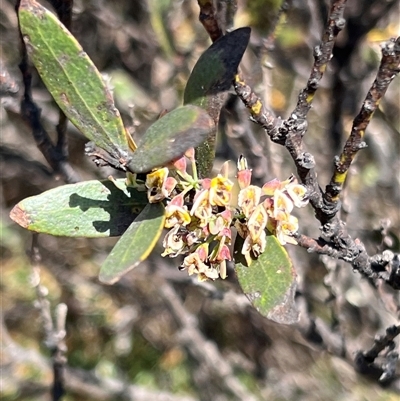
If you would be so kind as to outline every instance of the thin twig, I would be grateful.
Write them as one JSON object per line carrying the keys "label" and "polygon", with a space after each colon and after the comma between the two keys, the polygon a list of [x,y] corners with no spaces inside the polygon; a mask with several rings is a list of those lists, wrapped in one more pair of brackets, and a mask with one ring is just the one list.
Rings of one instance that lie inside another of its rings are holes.
{"label": "thin twig", "polygon": [[322,38],[321,43],[314,48],[314,63],[309,77],[306,86],[299,95],[297,104],[290,116],[283,124],[280,129],[281,138],[293,159],[296,165],[299,178],[304,185],[306,185],[310,195],[310,202],[316,212],[316,216],[321,223],[326,223],[330,218],[336,214],[339,209],[326,208],[323,202],[322,195],[322,191],[318,183],[315,168],[315,161],[314,156],[304,150],[302,139],[306,132],[308,127],[307,116],[310,109],[316,92],[323,75],[332,56],[333,47],[337,36],[344,26],[345,22],[343,16],[346,0],[337,0],[332,3],[326,28]]}
{"label": "thin twig", "polygon": [[[304,150],[302,139],[307,130],[307,116],[320,81],[331,57],[335,40],[339,32],[344,26],[343,14],[346,0],[336,0],[332,4],[326,29],[320,45],[314,49],[314,64],[305,88],[301,92],[296,106],[287,121],[282,121],[274,116],[264,105],[261,100],[239,74],[236,76],[234,86],[238,95],[250,111],[252,119],[265,129],[271,140],[286,147],[294,160],[300,180],[307,187],[311,204],[315,211],[316,217],[322,224],[322,236],[318,241],[299,234],[296,238],[300,246],[307,248],[311,252],[315,252],[343,260],[352,264],[353,268],[365,276],[376,281],[379,277],[394,288],[396,279],[389,279],[385,269],[388,262],[376,263],[379,257],[369,257],[364,246],[361,241],[352,239],[348,233],[344,223],[335,216],[340,209],[340,204],[338,200],[332,202],[330,197],[325,195],[318,183],[314,156]],[[384,56],[389,61],[383,62],[386,67],[377,86],[383,94],[398,69],[398,62],[393,53],[397,54],[399,45],[393,44],[386,51]]]}
{"label": "thin twig", "polygon": [[234,88],[238,96],[250,112],[252,120],[263,128],[270,137],[273,142],[284,145],[285,141],[280,137],[279,130],[281,127],[283,122],[279,117],[275,117],[271,111],[267,109],[262,101],[245,81],[240,73],[235,76],[234,84]]}
{"label": "thin twig", "polygon": [[209,35],[212,41],[214,42],[222,36],[223,32],[219,24],[216,11],[212,0],[198,0],[198,4],[200,8],[199,20],[202,24]]}
{"label": "thin twig", "polygon": [[52,319],[49,300],[47,298],[47,289],[40,284],[40,261],[41,259],[37,242],[38,238],[38,234],[33,234],[31,254],[32,278],[32,283],[36,291],[36,305],[40,312],[43,324],[45,338],[44,342],[46,346],[50,351],[52,356],[53,374],[52,401],[60,401],[65,393],[64,384],[64,371],[66,364],[65,354],[67,350],[65,342],[66,331],[65,327],[67,311],[67,306],[62,303],[57,305],[55,314],[56,318],[55,325]]}
{"label": "thin twig", "polygon": [[237,399],[242,400],[255,401],[254,397],[247,391],[239,380],[234,375],[231,367],[219,352],[216,345],[207,340],[199,330],[197,318],[188,312],[174,289],[166,280],[159,278],[159,294],[163,299],[180,327],[179,339],[186,347],[188,351],[198,362],[204,366],[210,377],[216,378],[220,386],[224,386],[224,390],[231,394]]}
{"label": "thin twig", "polygon": [[234,17],[236,13],[238,5],[237,4],[237,0],[217,0],[217,14],[219,18],[219,25],[222,31],[224,32],[228,31],[233,28],[234,24]]}
{"label": "thin twig", "polygon": [[312,102],[328,64],[332,57],[333,48],[337,37],[339,33],[345,26],[345,21],[343,17],[344,10],[347,0],[335,0],[332,4],[326,28],[323,35],[320,45],[317,45],[314,49],[314,63],[305,88],[300,93],[297,104],[290,117],[288,123],[293,119],[302,120],[306,119],[308,113],[311,108]]}
{"label": "thin twig", "polygon": [[[394,338],[400,334],[400,326],[393,326],[386,328],[386,335],[376,337],[373,346],[367,351],[358,351],[354,354],[352,347],[345,341],[345,337],[339,332],[331,329],[322,319],[312,316],[307,309],[308,302],[300,295],[297,303],[300,307],[300,312],[301,319],[296,328],[301,332],[305,339],[319,348],[323,349],[353,365],[355,370],[359,373],[385,386],[390,386],[392,390],[399,392],[400,378],[396,373],[396,367],[398,359],[398,353],[394,351]],[[374,362],[385,349],[389,350],[383,358],[383,361],[379,364]]]}
{"label": "thin twig", "polygon": [[[365,375],[377,377],[381,383],[385,383],[386,384],[396,378],[395,371],[396,373],[396,365],[399,357],[398,353],[394,351],[395,345],[394,340],[400,333],[400,326],[392,326],[387,328],[385,335],[376,337],[373,346],[367,351],[358,351],[354,360],[357,371]],[[383,358],[383,362],[377,364],[375,361],[378,357],[386,348],[387,354]]]}
{"label": "thin twig", "polygon": [[343,187],[351,164],[360,149],[367,147],[364,141],[363,141],[366,129],[372,117],[387,89],[389,85],[395,77],[400,71],[400,36],[396,40],[392,39],[383,46],[382,51],[382,59],[378,71],[377,76],[363,103],[360,111],[354,120],[350,135],[346,142],[342,153],[335,163],[335,170],[330,182],[326,189],[325,198],[325,203],[332,204],[333,208],[338,204]]}
{"label": "thin twig", "polygon": [[[327,221],[327,212],[324,208],[322,191],[317,180],[314,157],[303,149],[302,139],[308,127],[307,116],[312,104],[313,99],[327,65],[331,58],[335,40],[339,32],[344,26],[343,14],[346,0],[335,0],[332,5],[326,29],[320,45],[316,46],[314,50],[314,63],[306,86],[300,93],[296,107],[285,122],[277,118],[266,108],[261,100],[239,74],[235,78],[234,86],[238,95],[250,111],[253,120],[265,129],[271,140],[286,147],[294,160],[300,180],[307,188],[310,195],[310,202],[314,208],[318,219],[323,223]],[[338,209],[333,210],[329,209],[329,218],[336,214]]]}
{"label": "thin twig", "polygon": [[[73,395],[72,399],[94,399],[98,401],[113,401],[117,400],[132,401],[195,401],[196,399],[189,395],[177,395],[164,391],[151,390],[143,386],[133,385],[123,379],[103,377],[96,372],[65,366],[65,388],[69,395]],[[50,374],[50,361],[33,348],[27,349],[14,342],[7,332],[5,325],[0,322],[4,347],[4,355],[18,366],[28,364],[32,366],[36,366],[45,377]],[[4,375],[3,379],[7,380],[15,386],[19,391],[19,396],[31,397],[33,393],[44,397],[49,390],[49,386],[34,382],[30,383],[29,393],[23,389],[26,383],[21,380],[18,374],[12,377],[8,377]]]}

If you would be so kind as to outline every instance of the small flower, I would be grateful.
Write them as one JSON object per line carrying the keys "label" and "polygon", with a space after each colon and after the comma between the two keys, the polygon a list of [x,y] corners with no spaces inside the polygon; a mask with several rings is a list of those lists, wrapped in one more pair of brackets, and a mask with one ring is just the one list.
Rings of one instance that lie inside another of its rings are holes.
{"label": "small flower", "polygon": [[273,198],[266,198],[263,202],[263,204],[268,216],[272,218],[274,218],[274,202]]}
{"label": "small flower", "polygon": [[211,179],[207,178],[201,180],[201,186],[203,190],[205,190],[210,189],[211,185]]}
{"label": "small flower", "polygon": [[164,168],[155,170],[151,173],[147,174],[146,179],[145,185],[148,190],[148,198],[150,203],[154,203],[159,202],[168,197],[178,182],[172,177],[168,177],[169,169],[165,167]]}
{"label": "small flower", "polygon": [[275,178],[275,179],[272,180],[264,184],[262,188],[262,193],[265,195],[269,196],[273,196],[276,190],[278,190],[283,189],[281,181]]}
{"label": "small flower", "polygon": [[206,242],[200,245],[199,245],[195,251],[199,256],[201,260],[201,261],[205,262],[207,260],[209,251],[209,244]]}
{"label": "small flower", "polygon": [[189,275],[202,273],[209,267],[205,263],[208,257],[208,243],[204,243],[198,246],[196,250],[185,257],[183,262],[181,266],[182,269],[187,269]]}
{"label": "small flower", "polygon": [[165,250],[161,255],[162,256],[176,257],[183,252],[186,247],[185,241],[183,240],[184,232],[180,229],[180,225],[178,224],[168,232],[165,236],[163,242],[163,246]]}
{"label": "small flower", "polygon": [[287,243],[297,245],[297,241],[293,238],[293,234],[297,232],[298,228],[298,220],[295,216],[287,215],[287,219],[283,219],[277,222],[276,229],[276,236],[279,241],[281,245],[285,245]]}
{"label": "small flower", "polygon": [[264,195],[271,196],[273,196],[276,190],[282,190],[284,189],[295,180],[295,178],[292,174],[287,180],[283,181],[281,181],[277,179],[276,178],[270,181],[263,185],[262,190]]}
{"label": "small flower", "polygon": [[184,173],[186,172],[187,165],[186,161],[186,157],[184,156],[182,156],[182,157],[174,161],[173,164],[174,168],[178,171]]}
{"label": "small flower", "polygon": [[256,258],[257,257],[262,253],[265,251],[266,243],[266,234],[264,230],[263,230],[258,238],[255,239],[252,235],[248,235],[245,239],[242,249],[241,253],[245,256],[247,261],[251,250]]}
{"label": "small flower", "polygon": [[248,224],[240,223],[239,225],[235,224],[235,226],[238,230],[239,235],[243,238],[245,238],[241,253],[244,255],[248,263],[250,259],[250,252],[252,251],[255,257],[257,257],[264,252],[266,245],[266,234],[265,229],[267,225],[268,221],[268,217],[267,213],[264,208],[263,204],[259,204],[254,210],[247,223]]}
{"label": "small flower", "polygon": [[185,226],[191,222],[191,218],[186,206],[184,204],[184,198],[182,194],[179,194],[172,199],[168,204],[165,209],[166,213],[166,220],[164,226],[166,228],[171,228],[176,225]]}
{"label": "small flower", "polygon": [[211,205],[216,206],[228,206],[230,202],[232,194],[231,192],[233,184],[229,179],[219,174],[219,175],[211,180],[210,190],[210,201]]}
{"label": "small flower", "polygon": [[192,148],[187,149],[185,153],[185,156],[190,160],[188,161],[195,162],[195,150],[192,146]]}
{"label": "small flower", "polygon": [[237,167],[238,172],[237,173],[237,179],[240,189],[243,189],[249,186],[251,182],[252,170],[248,168],[247,159],[241,155],[238,160]]}
{"label": "small flower", "polygon": [[280,212],[282,211],[286,213],[290,213],[293,209],[294,205],[291,199],[281,191],[280,190],[276,190],[273,197],[274,201],[274,216],[277,220]]}
{"label": "small flower", "polygon": [[221,241],[212,253],[212,255],[209,259],[211,264],[219,271],[219,276],[223,279],[227,278],[226,267],[226,261],[228,260],[232,260],[231,254],[228,246],[222,241]]}
{"label": "small flower", "polygon": [[197,252],[193,252],[185,257],[182,265],[182,269],[187,269],[189,275],[198,274],[202,273],[207,269],[207,265],[202,261],[198,253]]}
{"label": "small flower", "polygon": [[261,193],[261,188],[251,185],[239,191],[238,200],[238,205],[241,209],[244,215],[248,218],[251,214],[260,201]]}
{"label": "small flower", "polygon": [[222,212],[216,215],[215,218],[210,219],[208,226],[211,235],[217,235],[225,228],[229,228],[231,224],[233,216],[232,215],[232,211],[228,209],[227,209]]}
{"label": "small flower", "polygon": [[261,236],[264,231],[267,224],[268,218],[267,214],[264,208],[263,204],[259,204],[254,210],[249,219],[247,225],[249,230],[249,234],[253,242],[254,242]]}
{"label": "small flower", "polygon": [[203,230],[200,228],[194,228],[189,231],[186,237],[186,241],[188,246],[190,247],[197,243],[201,242],[202,239],[204,239],[205,235],[203,235]]}
{"label": "small flower", "polygon": [[225,161],[221,167],[219,174],[220,175],[225,178],[228,178],[229,176],[229,161]]}
{"label": "small flower", "polygon": [[209,279],[214,280],[218,278],[219,274],[217,268],[207,265],[208,251],[208,243],[202,243],[196,250],[185,257],[182,266],[183,269],[187,269],[189,275],[198,274],[198,281],[205,281]]}
{"label": "small flower", "polygon": [[212,215],[212,207],[209,200],[210,196],[209,195],[209,190],[201,190],[195,197],[194,203],[190,212],[191,215],[197,217],[199,220],[199,227],[206,227]]}
{"label": "small flower", "polygon": [[248,235],[249,231],[247,225],[247,223],[239,221],[240,220],[235,220],[234,225],[235,229],[236,228],[238,235],[239,235],[243,238],[246,238]]}
{"label": "small flower", "polygon": [[209,266],[206,265],[206,269],[202,272],[199,273],[198,278],[198,279],[200,282],[210,280],[208,279],[214,280],[218,279],[219,275],[219,272],[215,267]]}
{"label": "small flower", "polygon": [[300,184],[294,183],[290,183],[292,184],[287,185],[285,189],[286,189],[287,193],[293,202],[296,207],[303,207],[308,204],[307,194],[307,190],[306,187]]}
{"label": "small flower", "polygon": [[177,184],[177,180],[173,177],[167,177],[167,178],[164,183],[164,185],[163,187],[167,194],[167,196],[171,196],[170,195],[175,188]]}

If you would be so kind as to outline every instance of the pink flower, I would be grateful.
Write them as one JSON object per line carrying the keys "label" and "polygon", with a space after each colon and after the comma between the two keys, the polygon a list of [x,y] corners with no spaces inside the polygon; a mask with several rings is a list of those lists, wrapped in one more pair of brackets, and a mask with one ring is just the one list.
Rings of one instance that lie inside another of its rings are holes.
{"label": "pink flower", "polygon": [[184,204],[184,198],[181,193],[172,199],[168,204],[165,209],[166,213],[166,218],[164,226],[166,228],[171,228],[175,226],[175,225],[186,226],[191,222],[191,218],[186,206]]}
{"label": "pink flower", "polygon": [[187,165],[186,161],[186,157],[184,156],[182,156],[182,157],[174,161],[173,164],[174,168],[178,171],[184,173],[186,172]]}
{"label": "pink flower", "polygon": [[240,189],[243,189],[249,186],[251,182],[252,172],[252,170],[248,168],[248,166],[246,158],[242,156],[240,156],[238,160],[237,167],[237,179]]}
{"label": "pink flower", "polygon": [[232,260],[231,254],[228,246],[221,241],[217,247],[215,249],[210,257],[210,261],[213,266],[217,269],[221,278],[224,279],[227,277],[226,266],[226,261],[228,260]]}

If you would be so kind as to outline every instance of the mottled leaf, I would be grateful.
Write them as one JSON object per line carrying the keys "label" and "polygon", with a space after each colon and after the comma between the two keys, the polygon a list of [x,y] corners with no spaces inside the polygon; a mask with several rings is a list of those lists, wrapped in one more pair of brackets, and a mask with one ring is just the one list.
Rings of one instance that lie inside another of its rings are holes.
{"label": "mottled leaf", "polygon": [[165,210],[162,203],[147,204],[135,221],[134,220],[117,243],[101,267],[99,278],[103,283],[112,284],[120,279],[120,277],[138,265],[145,260],[153,249],[162,232],[165,219]]}
{"label": "mottled leaf", "polygon": [[[35,1],[31,0],[22,0],[19,9],[19,18],[21,31],[29,56],[36,68],[44,83],[58,105],[69,119],[84,135],[98,146],[107,151],[115,160],[123,160],[127,158],[129,146],[126,132],[119,112],[114,105],[113,99],[100,74],[93,63],[76,40],[55,15]],[[134,149],[134,144],[130,143]]]}
{"label": "mottled leaf", "polygon": [[210,132],[214,127],[213,121],[210,117],[203,109],[190,105],[186,105],[178,108],[168,113],[151,125],[139,142],[137,150],[132,155],[128,167],[130,171],[138,173],[147,172],[156,167],[160,167],[177,158],[181,157],[188,148],[197,146],[205,140]]}
{"label": "mottled leaf", "polygon": [[105,237],[122,235],[133,220],[140,212],[148,202],[146,192],[140,192],[133,188],[126,187],[124,178],[116,181],[118,187],[112,182],[108,180],[102,181],[97,180],[61,186],[50,190],[38,195],[24,199],[12,209],[10,216],[15,222],[25,228],[36,232],[45,233],[57,236],[80,237]]}
{"label": "mottled leaf", "polygon": [[296,275],[289,257],[285,249],[278,241],[274,235],[267,236],[266,251],[257,258],[252,260],[249,266],[241,253],[243,243],[243,239],[237,235],[234,254],[235,262],[235,268],[239,283],[244,293],[249,299],[254,307],[264,316],[276,322],[286,324],[292,324],[298,322],[298,313],[296,308],[294,299],[296,286]]}
{"label": "mottled leaf", "polygon": [[[221,109],[226,99],[227,93],[231,86],[241,60],[249,41],[251,30],[247,26],[228,33],[212,44],[202,55],[197,62],[190,76],[185,89],[184,96],[184,104],[193,104],[203,108],[212,118],[217,128]],[[211,171],[215,152],[215,146],[216,128],[209,135],[206,142],[197,149],[197,158],[200,174],[203,177],[208,176]]]}

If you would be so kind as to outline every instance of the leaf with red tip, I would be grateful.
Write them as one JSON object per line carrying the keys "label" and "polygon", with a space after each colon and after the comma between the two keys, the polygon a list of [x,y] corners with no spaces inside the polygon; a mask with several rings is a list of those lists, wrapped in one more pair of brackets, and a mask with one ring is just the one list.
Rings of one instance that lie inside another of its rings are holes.
{"label": "leaf with red tip", "polygon": [[142,192],[130,187],[126,187],[125,179],[120,179],[115,181],[119,188],[109,180],[99,181],[95,180],[61,186],[50,190],[38,195],[24,199],[13,208],[10,214],[11,219],[26,229],[41,233],[45,233],[57,236],[80,237],[105,237],[122,235],[133,220],[148,203],[146,192]]}

